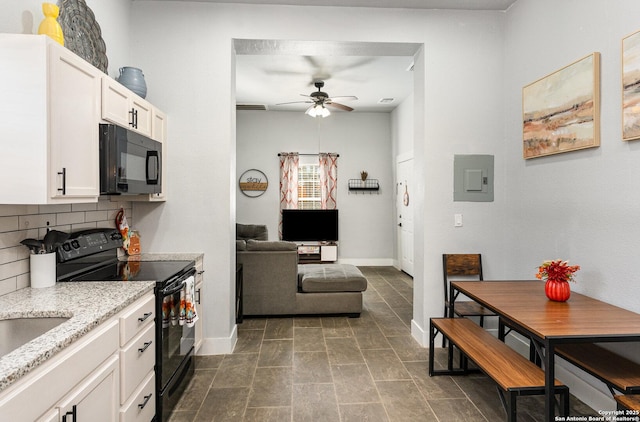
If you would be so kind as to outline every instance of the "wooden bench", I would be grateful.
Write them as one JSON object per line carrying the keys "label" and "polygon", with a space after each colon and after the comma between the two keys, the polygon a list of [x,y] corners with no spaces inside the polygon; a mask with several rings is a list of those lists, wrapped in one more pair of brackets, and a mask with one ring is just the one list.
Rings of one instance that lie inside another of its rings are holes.
{"label": "wooden bench", "polygon": [[614,399],[616,400],[617,404],[617,410],[630,410],[640,412],[640,395],[636,394],[629,395],[614,395]]}
{"label": "wooden bench", "polygon": [[[543,370],[482,328],[471,320],[466,318],[430,318],[430,337],[429,376],[444,375],[467,374],[468,370],[467,359],[475,363],[480,370],[495,381],[509,422],[515,422],[517,417],[516,402],[517,395],[545,395],[545,375]],[[434,340],[438,332],[449,340],[449,349],[448,368],[444,370],[434,370]],[[560,413],[565,417],[569,412],[569,388],[555,380],[556,393],[561,397]],[[452,344],[462,353],[463,357],[459,363],[459,368],[453,368],[453,353]]]}
{"label": "wooden bench", "polygon": [[640,364],[632,361],[596,344],[588,343],[570,343],[556,346],[555,353],[567,361],[604,382],[608,387],[615,397],[616,391],[626,394],[640,393]]}

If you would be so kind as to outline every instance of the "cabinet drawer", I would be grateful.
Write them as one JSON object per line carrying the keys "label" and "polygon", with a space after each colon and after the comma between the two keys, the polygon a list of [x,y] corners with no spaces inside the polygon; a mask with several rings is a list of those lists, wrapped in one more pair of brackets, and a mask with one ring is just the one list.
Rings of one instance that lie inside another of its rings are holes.
{"label": "cabinet drawer", "polygon": [[152,293],[140,299],[138,302],[131,305],[131,309],[124,312],[120,317],[120,346],[124,346],[145,327],[150,324],[152,325],[155,317],[155,297]]}
{"label": "cabinet drawer", "polygon": [[121,372],[120,395],[121,404],[125,403],[136,388],[147,374],[148,372],[153,370],[155,362],[155,334],[154,325],[151,324],[138,336],[133,339],[128,345],[121,350],[120,354]]}
{"label": "cabinet drawer", "polygon": [[155,375],[152,370],[145,378],[140,386],[132,395],[129,401],[124,404],[121,408],[119,422],[148,422],[155,416]]}

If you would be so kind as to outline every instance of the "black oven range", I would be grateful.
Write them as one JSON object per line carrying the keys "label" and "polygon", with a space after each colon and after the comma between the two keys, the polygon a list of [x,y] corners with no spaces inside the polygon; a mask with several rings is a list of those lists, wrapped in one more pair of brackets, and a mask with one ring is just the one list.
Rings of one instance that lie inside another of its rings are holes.
{"label": "black oven range", "polygon": [[156,280],[155,293],[155,320],[156,358],[155,370],[156,384],[156,422],[166,422],[193,375],[194,369],[193,361],[195,338],[195,330],[187,324],[174,324],[168,321],[163,321],[163,303],[167,311],[167,303],[180,303],[180,294],[189,280],[196,272],[194,262],[177,260],[169,261],[123,261],[117,259],[117,249],[122,246],[122,237],[116,229],[91,229],[71,234],[68,240],[58,246],[57,282],[118,281]]}

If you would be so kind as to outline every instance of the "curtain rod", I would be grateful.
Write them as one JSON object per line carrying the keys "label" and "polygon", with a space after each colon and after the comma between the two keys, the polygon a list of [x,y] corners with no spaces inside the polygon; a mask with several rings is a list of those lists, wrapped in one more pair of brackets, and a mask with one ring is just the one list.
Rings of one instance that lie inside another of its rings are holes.
{"label": "curtain rod", "polygon": [[[297,155],[302,156],[316,156],[320,154],[320,153],[315,154],[311,153],[300,153]],[[276,154],[279,156],[282,156],[282,154],[280,153]],[[335,154],[338,156],[339,158],[339,154]]]}

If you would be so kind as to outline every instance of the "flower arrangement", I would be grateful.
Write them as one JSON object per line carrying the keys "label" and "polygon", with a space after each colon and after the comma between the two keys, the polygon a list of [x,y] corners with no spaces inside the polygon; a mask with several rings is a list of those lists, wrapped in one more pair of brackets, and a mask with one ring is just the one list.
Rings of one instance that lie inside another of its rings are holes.
{"label": "flower arrangement", "polygon": [[546,281],[546,280],[561,281],[567,282],[570,281],[574,281],[574,273],[581,269],[579,265],[569,266],[568,261],[558,260],[545,260],[538,268],[538,273],[536,274],[536,278]]}

